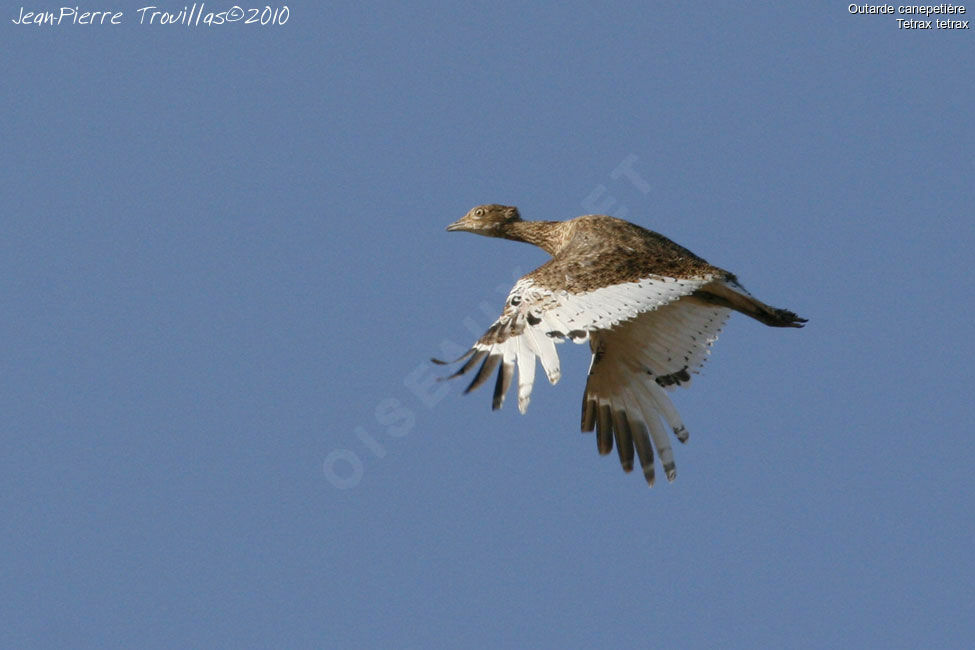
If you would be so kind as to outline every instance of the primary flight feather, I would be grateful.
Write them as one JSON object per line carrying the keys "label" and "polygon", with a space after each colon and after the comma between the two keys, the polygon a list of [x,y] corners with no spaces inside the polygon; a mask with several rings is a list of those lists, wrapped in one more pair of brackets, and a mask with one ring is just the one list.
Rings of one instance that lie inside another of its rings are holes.
{"label": "primary flight feather", "polygon": [[459,361],[466,361],[451,377],[461,376],[481,364],[465,392],[473,391],[497,371],[492,408],[500,409],[518,368],[518,409],[525,414],[534,381],[536,358],[553,385],[561,377],[556,344],[568,339],[576,343],[589,342],[592,356],[582,404],[582,431],[595,431],[598,453],[606,454],[616,447],[624,471],[631,472],[636,455],[648,484],[654,485],[654,450],[670,482],[677,474],[665,423],[683,443],[689,435],[666,391],[689,383],[691,374],[701,366],[732,309],[773,327],[802,327],[806,320],[787,310],[774,308],[753,298],[730,273],[711,264],[663,236],[626,221],[603,215],[588,215],[565,221],[523,221],[516,207],[492,204],[477,206],[447,228],[538,245],[552,256],[550,260],[516,282],[498,319]]}

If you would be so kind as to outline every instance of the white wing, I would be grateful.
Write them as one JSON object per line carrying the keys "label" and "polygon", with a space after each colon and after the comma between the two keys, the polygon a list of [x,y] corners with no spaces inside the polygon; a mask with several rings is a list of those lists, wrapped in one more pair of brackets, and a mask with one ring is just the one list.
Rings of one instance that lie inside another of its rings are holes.
{"label": "white wing", "polygon": [[[560,379],[559,359],[555,346],[567,338],[577,343],[585,341],[594,333],[609,330],[616,331],[619,325],[670,304],[714,280],[712,275],[680,280],[662,276],[653,276],[634,282],[624,283],[577,294],[550,289],[538,285],[528,276],[518,281],[510,293],[501,316],[459,361],[468,360],[451,378],[464,374],[480,362],[481,366],[465,392],[470,392],[485,382],[496,367],[500,366],[494,392],[493,409],[501,408],[517,364],[519,374],[518,389],[519,409],[523,414],[527,409],[534,380],[535,358],[539,360],[550,382],[554,384]],[[662,376],[667,376],[666,365],[656,361],[649,369]],[[659,339],[656,347],[670,345],[677,333],[670,333]],[[710,311],[721,309],[711,306]]]}
{"label": "white wing", "polygon": [[614,438],[623,470],[632,471],[635,450],[648,483],[654,483],[654,448],[669,481],[675,480],[676,471],[672,449],[663,422],[670,427],[681,442],[687,441],[688,433],[665,390],[690,383],[690,375],[702,365],[730,312],[727,308],[710,304],[693,297],[686,297],[653,311],[646,312],[610,330],[594,333],[590,340],[593,355],[583,400],[582,431],[597,431],[597,448],[602,455],[612,451]]}

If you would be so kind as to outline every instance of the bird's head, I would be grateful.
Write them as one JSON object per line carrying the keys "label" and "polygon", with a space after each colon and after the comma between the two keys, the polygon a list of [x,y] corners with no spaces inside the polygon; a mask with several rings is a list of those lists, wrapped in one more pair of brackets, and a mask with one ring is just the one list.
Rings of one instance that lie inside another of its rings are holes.
{"label": "bird's head", "polygon": [[478,206],[472,209],[461,219],[447,226],[446,231],[465,231],[488,236],[501,236],[504,226],[508,224],[522,220],[516,207],[492,204]]}

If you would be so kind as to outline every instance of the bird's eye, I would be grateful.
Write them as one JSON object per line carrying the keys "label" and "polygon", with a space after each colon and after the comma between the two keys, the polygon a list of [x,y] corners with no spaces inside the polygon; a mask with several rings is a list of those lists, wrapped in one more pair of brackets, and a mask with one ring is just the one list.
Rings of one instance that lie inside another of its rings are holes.
{"label": "bird's eye", "polygon": [[484,210],[481,208],[477,208],[474,212],[474,216],[477,217],[482,217],[484,214]]}

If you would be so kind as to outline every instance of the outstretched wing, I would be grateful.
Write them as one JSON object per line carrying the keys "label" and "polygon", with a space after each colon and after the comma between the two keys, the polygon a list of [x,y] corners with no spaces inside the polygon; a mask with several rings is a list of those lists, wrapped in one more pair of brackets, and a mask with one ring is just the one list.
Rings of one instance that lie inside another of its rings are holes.
{"label": "outstretched wing", "polygon": [[499,365],[493,400],[493,409],[501,408],[517,364],[519,411],[526,412],[534,382],[535,360],[539,360],[550,382],[554,384],[560,379],[559,359],[555,345],[567,339],[580,344],[595,333],[610,330],[647,312],[659,309],[691,293],[715,279],[711,274],[689,279],[655,276],[578,293],[554,289],[538,283],[535,278],[537,271],[520,279],[509,294],[501,315],[467,353],[455,361],[467,361],[451,377],[462,375],[482,363],[465,392],[470,392],[484,383]]}
{"label": "outstretched wing", "polygon": [[593,355],[582,405],[582,431],[596,431],[597,448],[600,454],[609,454],[615,441],[623,471],[632,471],[635,450],[648,484],[654,483],[654,448],[669,481],[676,479],[676,469],[672,450],[664,423],[670,427],[681,442],[687,441],[688,432],[665,390],[690,383],[691,375],[703,364],[730,312],[728,308],[711,304],[694,296],[687,296],[652,311],[648,311],[609,330],[594,333],[590,340]]}

